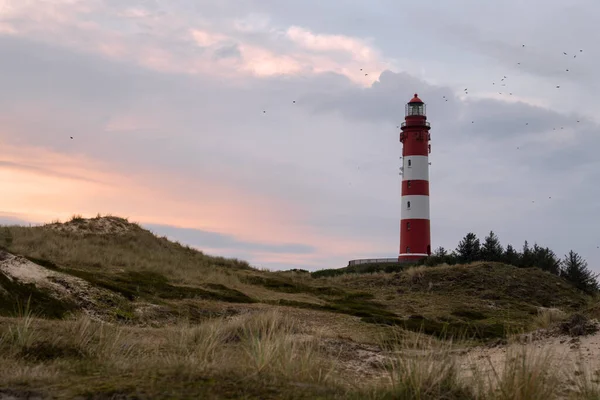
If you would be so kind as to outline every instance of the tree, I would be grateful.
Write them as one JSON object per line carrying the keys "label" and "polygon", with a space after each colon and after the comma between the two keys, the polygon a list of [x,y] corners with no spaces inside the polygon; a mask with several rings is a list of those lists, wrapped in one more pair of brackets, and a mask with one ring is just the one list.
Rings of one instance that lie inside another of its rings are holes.
{"label": "tree", "polygon": [[502,258],[502,261],[507,264],[515,266],[518,266],[520,261],[520,254],[515,250],[511,244],[508,244]]}
{"label": "tree", "polygon": [[447,250],[443,247],[441,246],[434,250],[434,251],[433,255],[437,257],[443,258],[447,256],[448,255]]}
{"label": "tree", "polygon": [[551,273],[556,275],[560,275],[561,268],[560,265],[560,261],[554,252],[548,248],[542,248],[535,243],[532,252],[532,258],[534,266]]}
{"label": "tree", "polygon": [[434,250],[431,256],[427,257],[423,263],[428,266],[433,266],[445,263],[452,264],[456,261],[453,261],[454,253],[450,254],[445,248],[441,246]]}
{"label": "tree", "polygon": [[493,231],[490,231],[489,235],[486,237],[481,249],[481,259],[485,261],[501,261],[503,253],[503,249],[498,238]]}
{"label": "tree", "polygon": [[534,266],[533,263],[534,263],[533,256],[531,249],[529,247],[527,240],[525,240],[522,253],[520,258],[519,267],[524,267],[526,268]]}
{"label": "tree", "polygon": [[593,294],[599,291],[600,287],[597,279],[600,274],[595,274],[588,268],[587,263],[580,255],[571,250],[568,255],[567,254],[562,262],[562,268],[561,275],[575,286],[586,293]]}
{"label": "tree", "polygon": [[456,251],[458,260],[456,261],[463,263],[467,263],[475,261],[480,259],[480,254],[481,250],[480,241],[474,233],[470,232],[464,237],[458,245]]}

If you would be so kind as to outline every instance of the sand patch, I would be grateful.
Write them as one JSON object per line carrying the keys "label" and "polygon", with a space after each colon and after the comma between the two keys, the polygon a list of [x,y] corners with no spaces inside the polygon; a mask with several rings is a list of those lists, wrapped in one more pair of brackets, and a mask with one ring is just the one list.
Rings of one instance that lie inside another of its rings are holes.
{"label": "sand patch", "polygon": [[46,290],[56,298],[71,301],[77,304],[85,314],[94,319],[105,320],[110,312],[110,307],[107,307],[107,302],[114,304],[124,300],[118,295],[110,291],[98,288],[83,279],[60,272],[51,270],[41,266],[21,256],[16,256],[0,250],[0,271],[9,279],[28,284],[33,284],[39,289]]}

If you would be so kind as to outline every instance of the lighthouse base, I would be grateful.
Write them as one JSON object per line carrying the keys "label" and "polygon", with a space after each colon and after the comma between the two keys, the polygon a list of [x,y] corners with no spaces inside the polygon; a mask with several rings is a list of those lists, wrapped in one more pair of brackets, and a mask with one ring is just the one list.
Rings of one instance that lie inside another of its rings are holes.
{"label": "lighthouse base", "polygon": [[428,254],[424,253],[407,253],[403,254],[400,254],[398,258],[399,263],[400,262],[416,262],[428,257]]}

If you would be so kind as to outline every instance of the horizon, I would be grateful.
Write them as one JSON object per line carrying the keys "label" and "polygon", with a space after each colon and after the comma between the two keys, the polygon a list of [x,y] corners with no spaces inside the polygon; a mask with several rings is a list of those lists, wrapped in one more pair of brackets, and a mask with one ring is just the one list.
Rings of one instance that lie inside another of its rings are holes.
{"label": "horizon", "polygon": [[552,249],[561,260],[571,249],[581,255],[595,272],[600,272],[600,227],[589,217],[600,209],[600,189],[592,183],[600,179],[598,96],[600,54],[593,45],[600,5],[584,0],[565,4],[557,1],[505,2],[500,9],[472,0],[451,0],[441,6],[382,0],[369,5],[290,0],[283,2],[179,0],[168,2],[50,0],[40,4],[0,0],[0,83],[0,148],[0,225],[12,221],[34,224],[100,214],[124,215],[156,233],[211,254],[245,260],[256,266],[276,270],[298,268],[310,270],[344,267],[352,259],[397,257],[399,252],[401,188],[399,126],[404,119],[404,106],[416,92],[426,105],[431,126],[430,207],[432,251],[441,246],[452,251],[465,234],[473,231],[481,240],[493,230],[505,248],[508,243],[520,250],[525,240]]}

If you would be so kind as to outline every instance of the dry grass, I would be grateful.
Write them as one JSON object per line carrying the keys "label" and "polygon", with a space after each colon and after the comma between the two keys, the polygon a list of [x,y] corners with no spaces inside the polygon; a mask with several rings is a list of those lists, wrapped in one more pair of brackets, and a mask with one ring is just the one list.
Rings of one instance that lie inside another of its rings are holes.
{"label": "dry grass", "polygon": [[386,346],[391,355],[385,366],[389,382],[378,390],[393,398],[408,399],[469,399],[472,394],[466,382],[460,379],[457,360],[453,351],[454,346],[452,341],[442,341],[423,335],[414,334],[407,336],[403,334],[390,345]]}
{"label": "dry grass", "polygon": [[[84,317],[69,321],[49,321],[36,319],[25,309],[20,317],[5,319],[0,330],[0,387],[24,387],[30,390],[49,388],[61,399],[93,393],[136,393],[142,398],[163,395],[186,397],[193,393],[213,398],[240,398],[248,391],[257,390],[256,398],[357,398],[526,400],[570,398],[575,399],[596,399],[599,393],[598,377],[584,366],[567,364],[550,350],[530,344],[508,348],[506,356],[498,361],[484,360],[471,364],[474,374],[468,377],[461,370],[462,345],[392,328],[393,334],[380,343],[384,356],[379,366],[372,366],[374,373],[379,372],[379,378],[357,380],[356,375],[343,372],[344,360],[326,345],[327,341],[316,330],[300,327],[294,319],[276,310],[259,311],[229,318],[212,319],[196,326],[183,321],[161,329],[117,326],[93,321]],[[296,397],[297,387],[302,387],[306,396]],[[214,382],[205,387],[197,382]]]}
{"label": "dry grass", "polygon": [[[70,387],[65,383],[98,376],[98,382],[89,382],[101,386],[120,376],[126,376],[133,382],[152,391],[152,385],[172,379],[175,386],[184,385],[205,376],[228,375],[241,379],[253,379],[280,382],[300,382],[319,385],[334,384],[332,373],[335,369],[336,359],[325,356],[319,345],[319,336],[299,329],[291,319],[273,310],[228,319],[217,319],[195,326],[184,322],[162,329],[129,328],[96,322],[83,317],[73,321],[50,322],[36,319],[29,314],[13,319],[0,330],[0,353],[3,357],[0,369],[0,386],[5,387],[24,385],[34,388],[50,385],[57,388],[64,396],[71,395],[82,387]],[[126,390],[116,383],[115,390]]]}
{"label": "dry grass", "polygon": [[92,219],[83,219],[75,215],[72,220],[63,224],[56,223],[43,226],[29,227],[14,226],[8,227],[13,241],[7,250],[15,254],[23,254],[33,258],[50,261],[62,267],[95,271],[100,268],[104,271],[149,271],[168,276],[175,282],[184,283],[197,283],[208,282],[224,284],[232,287],[240,285],[239,272],[252,270],[248,263],[240,260],[208,256],[199,251],[159,237],[124,219],[115,217],[104,217]]}
{"label": "dry grass", "polygon": [[567,313],[559,309],[555,308],[542,308],[538,310],[538,314],[532,319],[532,325],[534,329],[547,329],[555,325],[560,322],[564,321],[567,317]]}
{"label": "dry grass", "polygon": [[487,376],[491,387],[486,397],[499,400],[545,400],[554,398],[559,391],[562,372],[555,355],[550,349],[538,348],[531,346],[519,346],[509,348],[502,364],[498,366],[490,365],[492,373]]}
{"label": "dry grass", "polygon": [[421,280],[424,278],[427,267],[423,265],[424,266],[421,266],[411,267],[404,271],[403,272],[408,278],[411,282],[416,282]]}
{"label": "dry grass", "polygon": [[[261,272],[240,261],[214,257],[166,240],[122,219],[104,217],[102,224],[75,216],[68,223],[51,227],[10,227],[10,251],[54,263],[67,271],[84,271],[93,276],[124,276],[133,271],[154,272],[179,285],[176,289],[141,273],[135,276],[133,285],[147,284],[149,292],[185,291],[194,285],[220,284],[269,304],[224,302],[218,300],[176,299],[158,296],[142,298],[143,302],[156,301],[156,308],[169,302],[185,305],[189,302],[202,317],[184,320],[174,316],[165,327],[156,328],[102,323],[82,316],[74,320],[44,320],[33,317],[27,304],[22,304],[17,317],[0,319],[0,387],[39,389],[48,388],[59,398],[97,395],[109,398],[127,394],[141,398],[278,398],[469,399],[496,400],[513,399],[598,398],[598,379],[592,371],[563,361],[550,351],[539,351],[534,344],[511,348],[507,356],[481,364],[481,360],[471,363],[477,373],[465,376],[462,354],[468,346],[462,342],[437,339],[415,332],[364,322],[361,318],[376,316],[390,322],[398,316],[423,316],[430,329],[443,318],[457,324],[465,321],[483,327],[512,320],[547,328],[564,318],[564,314],[554,309],[543,309],[536,317],[534,304],[555,305],[554,299],[580,301],[579,295],[532,271],[491,265],[416,267],[397,273],[349,274],[315,279],[303,271]],[[233,317],[208,318],[210,307],[227,309]],[[279,300],[296,300],[297,308],[277,307],[270,305]],[[126,290],[132,282],[115,280],[110,282]],[[137,305],[132,301],[123,311],[130,312]],[[373,338],[384,331],[383,339],[377,344]],[[320,311],[319,306],[328,304],[330,312]],[[590,308],[590,314],[598,310],[597,305]],[[540,283],[532,289],[530,280]]]}

